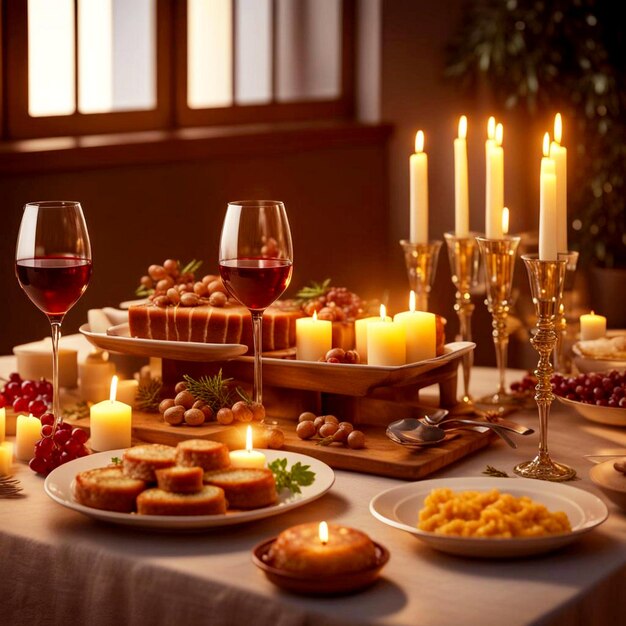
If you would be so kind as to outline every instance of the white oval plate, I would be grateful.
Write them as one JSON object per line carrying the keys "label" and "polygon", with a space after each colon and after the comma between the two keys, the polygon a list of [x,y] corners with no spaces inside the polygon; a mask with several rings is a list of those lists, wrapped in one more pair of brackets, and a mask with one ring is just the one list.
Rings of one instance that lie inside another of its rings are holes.
{"label": "white oval plate", "polygon": [[[434,549],[457,555],[484,558],[499,558],[522,557],[550,551],[569,544],[605,521],[608,516],[608,509],[604,502],[591,493],[563,484],[519,478],[474,477],[470,478],[445,478],[416,482],[389,489],[375,496],[370,503],[370,512],[379,520],[391,526],[411,533]],[[435,488],[449,488],[456,491],[488,491],[495,488],[518,497],[524,495],[546,506],[551,512],[564,511],[568,516],[572,529],[569,533],[532,538],[498,539],[458,537],[422,531],[417,528],[419,515],[426,497]]]}
{"label": "white oval plate", "polygon": [[607,425],[617,426],[626,427],[626,409],[622,408],[600,406],[572,400],[560,396],[556,396],[559,401],[565,405],[573,408],[583,417],[591,421]]}
{"label": "white oval plate", "polygon": [[146,528],[177,530],[199,529],[234,525],[278,515],[311,502],[326,493],[334,484],[334,472],[329,466],[322,462],[306,455],[278,450],[262,450],[269,463],[278,458],[287,458],[289,467],[299,461],[305,465],[309,465],[311,471],[315,472],[315,479],[312,485],[301,488],[303,493],[292,495],[288,493],[281,494],[278,503],[272,506],[246,511],[238,511],[221,515],[183,516],[142,515],[101,510],[82,505],[73,500],[72,485],[75,477],[79,472],[108,465],[113,457],[121,458],[125,450],[121,449],[92,454],[61,465],[50,473],[45,480],[44,489],[48,496],[63,506],[96,519],[116,524]]}
{"label": "white oval plate", "polygon": [[195,342],[172,341],[135,338],[129,336],[129,325],[126,323],[110,327],[106,334],[102,333],[91,332],[88,323],[80,326],[79,331],[95,346],[104,350],[138,356],[164,358],[193,361],[216,361],[232,359],[248,352],[248,347],[242,344],[219,344]]}

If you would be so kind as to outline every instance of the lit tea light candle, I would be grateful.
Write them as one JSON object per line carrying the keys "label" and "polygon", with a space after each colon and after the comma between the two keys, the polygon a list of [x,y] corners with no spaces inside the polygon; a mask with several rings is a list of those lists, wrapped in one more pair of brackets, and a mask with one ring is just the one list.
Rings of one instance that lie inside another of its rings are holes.
{"label": "lit tea light candle", "polygon": [[332,322],[329,320],[318,320],[316,311],[312,317],[300,318],[296,320],[296,359],[308,361],[317,361],[325,356],[328,351],[332,348]]}
{"label": "lit tea light candle", "polygon": [[8,476],[12,474],[13,454],[13,444],[9,442],[4,442],[0,444],[0,476]]}
{"label": "lit tea light candle", "polygon": [[367,361],[369,365],[386,366],[396,366],[406,364],[406,333],[404,325],[391,321],[387,318],[385,305],[381,305],[380,310],[380,320],[369,323],[367,327]]}
{"label": "lit tea light candle", "polygon": [[599,339],[605,337],[607,320],[604,316],[595,314],[593,310],[588,314],[580,315],[580,337],[583,341]]}
{"label": "lit tea light candle", "polygon": [[409,301],[409,310],[399,313],[394,316],[394,321],[404,327],[406,340],[406,362],[412,363],[436,357],[436,318],[435,314],[421,311],[416,311],[416,299],[415,292],[411,290]]}
{"label": "lit tea light candle", "polygon": [[415,144],[415,153],[411,155],[410,160],[410,241],[413,243],[428,243],[428,160],[427,155],[424,151],[424,144],[425,140],[423,131],[419,130],[416,135]]}
{"label": "lit tea light candle", "polygon": [[458,135],[454,141],[455,209],[455,235],[459,238],[467,238],[469,231],[469,206],[468,183],[467,142],[466,140],[467,130],[467,117],[463,115],[459,118],[458,131]]}
{"label": "lit tea light candle", "polygon": [[549,156],[553,159],[555,164],[556,186],[556,227],[557,251],[565,254],[568,250],[567,225],[567,149],[561,145],[563,124],[561,114],[557,113],[555,117],[554,128],[554,140],[550,146],[550,152]]}
{"label": "lit tea light candle", "polygon": [[496,239],[502,238],[502,224],[501,215],[504,204],[504,160],[502,144],[503,140],[503,124],[496,124],[494,118],[490,116],[488,124],[488,138],[486,142],[486,200],[485,229],[487,238]]}
{"label": "lit tea light candle", "polygon": [[110,398],[93,405],[90,409],[90,447],[96,451],[102,451],[130,447],[131,443],[132,407],[125,403],[116,400],[116,395],[118,380],[117,376],[113,376],[110,388]]}
{"label": "lit tea light candle", "polygon": [[545,133],[543,143],[543,157],[541,162],[540,179],[540,207],[539,230],[539,259],[543,261],[556,261],[558,257],[557,252],[557,220],[556,197],[556,173],[554,160],[549,157],[550,151],[550,142],[549,133]]}
{"label": "lit tea light candle", "polygon": [[1,408],[0,409],[0,444],[3,442],[6,436],[6,411],[4,407],[3,407]]}
{"label": "lit tea light candle", "polygon": [[252,430],[251,426],[247,426],[246,435],[246,446],[244,450],[235,450],[230,452],[230,458],[231,466],[237,468],[264,468],[266,465],[266,456],[261,452],[253,449],[253,443]]}
{"label": "lit tea light candle", "polygon": [[503,235],[507,235],[509,231],[509,211],[508,207],[503,207],[502,214],[502,229]]}
{"label": "lit tea light candle", "polygon": [[39,419],[31,415],[18,415],[16,421],[15,456],[18,460],[27,462],[34,457],[34,449],[35,445],[41,438],[41,423]]}

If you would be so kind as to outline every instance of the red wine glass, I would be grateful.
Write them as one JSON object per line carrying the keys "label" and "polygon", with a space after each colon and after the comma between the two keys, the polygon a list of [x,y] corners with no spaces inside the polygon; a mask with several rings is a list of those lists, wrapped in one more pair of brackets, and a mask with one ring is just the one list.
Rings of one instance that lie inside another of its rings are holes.
{"label": "red wine glass", "polygon": [[18,236],[16,254],[16,275],[21,287],[29,298],[49,319],[51,326],[53,366],[53,397],[54,431],[62,419],[58,383],[58,346],[63,318],[86,290],[92,271],[91,248],[87,229],[80,203],[71,201],[46,201],[25,204]]}
{"label": "red wine glass", "polygon": [[290,229],[285,208],[281,201],[253,201],[229,202],[222,228],[219,252],[219,266],[222,279],[229,293],[251,311],[253,330],[254,364],[253,400],[262,404],[262,374],[261,363],[262,341],[262,318],[264,310],[280,297],[291,281],[293,262],[293,253]]}

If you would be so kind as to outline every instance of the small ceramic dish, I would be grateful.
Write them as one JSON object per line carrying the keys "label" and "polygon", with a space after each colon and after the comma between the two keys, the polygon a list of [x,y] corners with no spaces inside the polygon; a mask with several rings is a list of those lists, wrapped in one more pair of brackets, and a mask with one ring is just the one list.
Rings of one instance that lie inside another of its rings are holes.
{"label": "small ceramic dish", "polygon": [[575,409],[580,415],[591,421],[608,425],[626,427],[626,409],[610,407],[600,406],[572,400],[560,396],[556,396],[560,402]]}
{"label": "small ceramic dish", "polygon": [[273,538],[260,543],[253,549],[252,558],[254,564],[262,570],[270,582],[285,590],[303,595],[339,595],[355,592],[371,585],[377,580],[381,570],[390,558],[390,552],[383,546],[375,541],[376,562],[373,566],[359,571],[329,576],[310,576],[274,567],[268,559],[268,552],[277,538]]}
{"label": "small ceramic dish", "polygon": [[[622,371],[626,370],[626,360],[623,356],[623,352],[617,354],[596,355],[588,353],[583,350],[583,344],[592,342],[584,342],[578,341],[572,346],[573,358],[575,364],[578,370],[582,373],[587,373],[602,372],[614,370]],[[624,334],[623,331],[609,331],[606,339],[602,340],[610,344],[611,340],[616,341],[616,337]]]}
{"label": "small ceramic dish", "polygon": [[591,481],[613,502],[621,508],[626,511],[626,475],[618,471],[614,468],[614,462],[622,460],[626,460],[626,458],[621,459],[615,458],[598,464],[592,467],[589,473]]}

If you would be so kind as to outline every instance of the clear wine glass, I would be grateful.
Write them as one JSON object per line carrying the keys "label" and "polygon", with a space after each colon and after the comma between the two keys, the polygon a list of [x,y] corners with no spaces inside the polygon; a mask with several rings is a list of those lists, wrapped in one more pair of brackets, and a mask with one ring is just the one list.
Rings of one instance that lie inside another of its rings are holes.
{"label": "clear wine glass", "polygon": [[219,251],[219,268],[222,279],[229,293],[250,311],[252,319],[254,355],[253,400],[262,404],[262,374],[261,363],[262,341],[262,318],[264,310],[280,297],[290,283],[293,265],[293,250],[289,224],[284,204],[278,201],[251,200],[229,202],[222,228]]}
{"label": "clear wine glass", "polygon": [[70,201],[45,201],[25,204],[17,241],[16,256],[16,275],[21,287],[33,303],[48,317],[51,326],[53,367],[53,390],[52,411],[54,415],[54,431],[62,420],[60,406],[58,364],[58,348],[62,322],[65,315],[79,299],[86,289],[92,273],[92,261],[89,237],[80,202]]}

